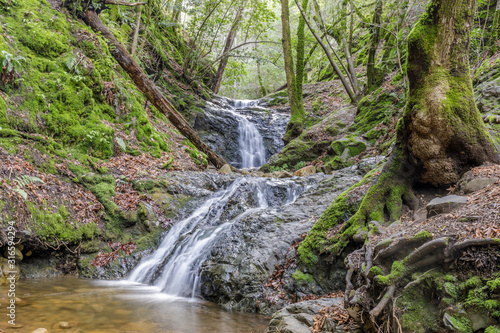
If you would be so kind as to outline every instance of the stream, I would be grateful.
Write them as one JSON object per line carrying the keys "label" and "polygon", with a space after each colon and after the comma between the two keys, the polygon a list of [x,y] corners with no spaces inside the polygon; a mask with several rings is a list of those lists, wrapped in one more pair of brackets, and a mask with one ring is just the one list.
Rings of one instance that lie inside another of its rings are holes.
{"label": "stream", "polygon": [[[38,328],[45,328],[50,332],[118,333],[120,332],[162,333],[187,332],[198,333],[207,332],[260,332],[268,325],[265,317],[242,313],[222,311],[216,304],[198,299],[175,297],[163,293],[157,288],[149,286],[124,282],[84,279],[71,277],[36,280],[22,280],[17,283],[16,294],[22,301],[18,301],[16,309],[16,328],[11,328],[6,322],[6,299],[0,299],[2,306],[0,312],[2,319],[0,326],[5,332],[29,333]],[[5,285],[0,289],[1,295],[6,295]]]}
{"label": "stream", "polygon": [[[212,172],[183,172],[168,174],[171,190],[165,189],[170,196],[184,193],[194,198],[195,205],[167,231],[158,247],[139,258],[131,270],[124,274],[133,262],[123,265],[122,280],[79,279],[74,277],[19,281],[16,295],[22,300],[18,303],[17,322],[23,327],[14,330],[0,327],[8,332],[30,332],[41,326],[52,332],[65,325],[74,326],[78,332],[263,332],[267,325],[267,317],[243,312],[274,313],[280,306],[260,302],[267,293],[264,286],[269,277],[287,254],[291,245],[299,240],[314,224],[319,214],[343,191],[360,180],[363,172],[354,167],[339,171],[334,177],[321,174],[283,179],[254,177],[236,174],[224,175]],[[281,139],[289,117],[285,114],[275,114],[251,101],[239,101],[219,98],[208,104],[204,118],[198,120],[198,130],[204,134],[204,139],[235,165],[253,168],[261,166],[282,144]],[[338,273],[333,269],[330,274],[333,288],[341,289],[344,283],[343,272]],[[282,277],[292,285],[292,270]],[[210,133],[206,129],[216,125],[220,127]],[[217,145],[223,137],[225,144]],[[0,298],[0,305],[8,300]],[[7,290],[0,290],[6,296]]]}

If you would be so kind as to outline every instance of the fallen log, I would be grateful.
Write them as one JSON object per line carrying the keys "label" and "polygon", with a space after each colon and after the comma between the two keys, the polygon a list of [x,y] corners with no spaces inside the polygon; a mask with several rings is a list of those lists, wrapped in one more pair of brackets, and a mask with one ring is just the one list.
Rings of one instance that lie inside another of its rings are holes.
{"label": "fallen log", "polygon": [[120,65],[130,76],[138,88],[155,107],[161,112],[166,115],[167,119],[198,149],[206,154],[209,160],[215,167],[220,168],[227,162],[216,153],[201,140],[194,129],[188,123],[174,108],[144,72],[137,63],[123,46],[114,36],[101,21],[99,15],[91,9],[87,9],[82,13],[82,17],[85,23],[95,31],[101,33],[110,45],[110,52]]}

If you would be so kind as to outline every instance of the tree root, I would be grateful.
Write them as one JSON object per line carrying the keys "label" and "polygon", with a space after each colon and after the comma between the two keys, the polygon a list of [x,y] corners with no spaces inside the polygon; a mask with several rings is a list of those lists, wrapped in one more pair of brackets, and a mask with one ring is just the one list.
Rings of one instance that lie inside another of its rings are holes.
{"label": "tree root", "polygon": [[[368,241],[361,250],[354,251],[358,254],[352,258],[350,254],[345,260],[348,267],[347,282],[347,290],[345,296],[345,303],[351,307],[358,306],[369,314],[368,318],[375,332],[381,323],[378,318],[384,318],[388,320],[393,317],[393,329],[402,332],[401,324],[395,313],[396,301],[403,291],[415,286],[422,282],[437,266],[441,267],[447,262],[453,261],[461,251],[474,246],[500,246],[500,240],[491,238],[483,239],[473,239],[457,242],[450,237],[440,237],[426,242],[415,249],[416,240],[399,238],[394,240],[388,247],[377,245],[372,248]],[[373,253],[377,254],[375,261],[382,272],[391,271],[387,274],[372,277],[367,273],[370,271]],[[408,253],[396,266],[391,259],[392,255],[396,253],[396,249]],[[401,283],[414,273],[428,269],[414,279],[405,284]],[[365,262],[363,266],[357,265],[356,260]],[[362,275],[364,279],[353,279],[357,275]],[[392,304],[392,309],[387,310],[387,304]],[[386,287],[380,294],[380,286]],[[364,254],[364,258],[359,258],[360,252]],[[381,316],[384,311],[388,311],[384,317]],[[372,287],[373,281],[377,283]]]}
{"label": "tree root", "polygon": [[387,305],[392,298],[396,289],[396,287],[393,283],[393,285],[389,286],[386,293],[384,295],[381,300],[377,305],[377,306],[370,311],[369,314],[372,321],[375,322],[376,318],[380,313]]}

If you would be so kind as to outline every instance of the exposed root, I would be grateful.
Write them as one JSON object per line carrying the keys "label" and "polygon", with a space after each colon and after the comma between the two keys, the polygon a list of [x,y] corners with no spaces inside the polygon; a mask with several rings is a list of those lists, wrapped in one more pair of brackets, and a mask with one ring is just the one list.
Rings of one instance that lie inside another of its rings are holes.
{"label": "exposed root", "polygon": [[[491,238],[483,239],[474,239],[457,242],[450,237],[441,237],[424,242],[401,238],[387,243],[392,244],[387,247],[376,245],[373,249],[368,241],[360,250],[356,251],[356,256],[349,255],[345,260],[348,267],[347,283],[348,289],[345,295],[345,303],[352,308],[358,306],[369,314],[367,319],[371,322],[369,326],[373,332],[387,325],[388,332],[393,331],[402,332],[402,327],[400,321],[395,312],[397,307],[396,300],[406,290],[418,285],[436,271],[435,267],[446,268],[446,264],[457,259],[468,248],[475,247],[496,246],[500,248],[500,240]],[[382,273],[375,276],[369,274],[373,254],[376,254],[377,271]],[[393,261],[396,248],[401,252],[400,257],[404,258],[400,261]],[[425,272],[411,278],[412,274],[421,271]],[[359,260],[365,264],[361,270]],[[387,305],[392,304],[392,309]]]}
{"label": "exposed root", "polygon": [[391,285],[387,290],[387,291],[382,298],[375,308],[374,308],[369,312],[371,320],[375,323],[376,318],[387,305],[392,298],[396,289],[395,285]]}

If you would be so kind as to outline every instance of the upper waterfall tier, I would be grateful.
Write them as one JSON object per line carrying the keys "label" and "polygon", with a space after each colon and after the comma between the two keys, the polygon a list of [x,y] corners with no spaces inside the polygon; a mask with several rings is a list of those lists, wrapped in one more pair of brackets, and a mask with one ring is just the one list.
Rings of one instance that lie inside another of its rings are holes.
{"label": "upper waterfall tier", "polygon": [[218,97],[207,103],[203,114],[199,114],[195,120],[194,127],[198,132],[203,140],[213,149],[235,167],[245,168],[262,166],[270,156],[278,152],[283,146],[282,138],[289,120],[289,115],[272,111],[259,105],[259,100],[234,100],[222,97]]}

